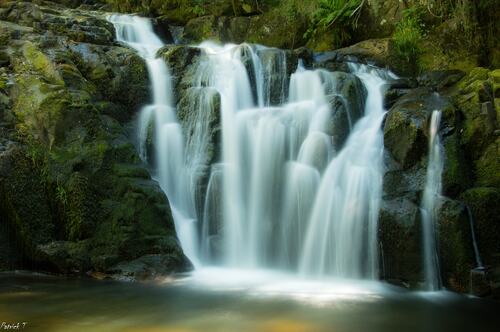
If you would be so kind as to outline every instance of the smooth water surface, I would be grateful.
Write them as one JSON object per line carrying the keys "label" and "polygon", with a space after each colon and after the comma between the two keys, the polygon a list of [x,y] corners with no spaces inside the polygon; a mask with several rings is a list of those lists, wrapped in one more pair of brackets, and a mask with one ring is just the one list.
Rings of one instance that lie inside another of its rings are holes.
{"label": "smooth water surface", "polygon": [[[277,331],[281,332],[308,331],[320,332],[325,331],[406,331],[497,331],[500,324],[499,308],[496,303],[449,293],[413,293],[380,285],[326,283],[318,284],[282,279],[274,279],[263,272],[261,276],[249,275],[242,271],[206,270],[183,279],[171,280],[147,284],[27,275],[0,274],[0,320],[8,322],[27,322],[26,331],[190,331]],[[207,282],[219,274],[220,280],[212,286]],[[247,288],[241,288],[243,275],[247,275]],[[233,279],[238,280],[237,287],[230,287]],[[294,291],[299,285],[301,291]]]}

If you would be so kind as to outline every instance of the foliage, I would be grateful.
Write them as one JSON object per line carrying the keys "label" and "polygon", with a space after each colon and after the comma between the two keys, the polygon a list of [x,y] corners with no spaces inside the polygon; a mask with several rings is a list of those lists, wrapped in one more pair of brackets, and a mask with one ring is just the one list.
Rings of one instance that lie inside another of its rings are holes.
{"label": "foliage", "polygon": [[307,31],[304,37],[307,38],[313,37],[320,32],[331,31],[334,44],[340,46],[349,40],[351,36],[351,31],[357,27],[358,22],[362,8],[365,3],[365,0],[319,0],[317,9],[313,14],[311,26]]}
{"label": "foliage", "polygon": [[206,12],[202,5],[203,5],[203,0],[195,0],[193,5],[190,8],[189,6],[189,11],[196,16],[202,16],[206,14]]}
{"label": "foliage", "polygon": [[397,25],[393,37],[396,54],[403,60],[409,63],[418,67],[418,63],[419,57],[422,52],[421,44],[423,33],[421,26],[421,22],[418,13],[414,10],[406,10],[403,18]]}
{"label": "foliage", "polygon": [[58,181],[56,188],[56,197],[59,202],[64,206],[68,205],[67,204],[67,194],[65,189],[63,185],[61,185]]}

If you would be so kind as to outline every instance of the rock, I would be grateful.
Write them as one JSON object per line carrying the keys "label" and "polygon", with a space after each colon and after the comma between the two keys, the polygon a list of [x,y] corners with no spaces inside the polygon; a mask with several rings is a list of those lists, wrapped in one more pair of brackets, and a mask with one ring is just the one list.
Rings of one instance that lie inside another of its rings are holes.
{"label": "rock", "polygon": [[498,203],[500,200],[500,191],[498,188],[476,187],[468,190],[461,194],[460,199],[470,207],[475,223],[476,238],[481,256],[485,265],[491,265],[500,266],[500,261],[496,256],[500,251],[500,243],[498,240],[500,237],[500,207]]}
{"label": "rock", "polygon": [[381,263],[381,278],[387,280],[397,280],[401,283],[409,284],[411,288],[416,287],[421,278],[421,246],[420,242],[421,236],[421,230],[418,221],[419,214],[417,205],[409,199],[403,198],[396,198],[391,200],[385,200],[382,202],[379,220],[379,232]]}
{"label": "rock", "polygon": [[39,245],[37,249],[39,252],[37,260],[50,265],[59,272],[66,273],[82,273],[88,270],[90,266],[90,258],[88,254],[88,246],[84,242],[79,243],[64,241],[56,241],[43,245]]}
{"label": "rock", "polygon": [[464,147],[467,154],[471,160],[478,160],[490,144],[494,142],[495,138],[494,132],[498,126],[498,122],[493,105],[494,101],[492,87],[492,83],[489,79],[488,70],[484,68],[477,68],[473,70],[457,84],[457,90],[453,95],[454,102],[463,115],[463,131],[461,134],[461,143]]}
{"label": "rock", "polygon": [[133,280],[140,280],[153,279],[157,277],[170,275],[176,272],[182,272],[189,269],[189,265],[182,266],[186,261],[180,260],[177,256],[171,255],[146,255],[132,261],[120,263],[111,268],[107,272],[110,274],[114,275],[118,274],[121,277],[127,277]]}
{"label": "rock", "polygon": [[[23,261],[29,262],[32,267],[63,273],[103,272],[120,262],[132,261],[144,255],[167,255],[181,270],[187,263],[176,237],[168,199],[144,167],[128,135],[128,123],[134,116],[139,106],[149,99],[149,84],[144,61],[131,50],[113,42],[113,28],[101,14],[69,9],[45,2],[41,5],[27,2],[1,2],[0,7],[0,37],[7,42],[9,66],[0,69],[0,213],[2,225],[12,230]],[[17,22],[7,23],[1,19]]]}
{"label": "rock", "polygon": [[389,111],[384,123],[384,144],[387,150],[390,151],[395,160],[402,165],[405,169],[414,165],[423,157],[427,155],[428,139],[430,116],[433,111],[437,110],[442,112],[441,135],[454,130],[456,119],[456,111],[454,107],[448,99],[435,93],[432,93],[425,88],[416,88],[399,98]]}
{"label": "rock", "polygon": [[500,188],[500,137],[496,137],[498,138],[487,147],[482,155],[475,163],[475,174],[476,182],[478,186]]}
{"label": "rock", "polygon": [[252,43],[261,44],[266,46],[287,49],[293,49],[297,47],[305,45],[304,34],[307,29],[307,22],[306,22],[300,18],[291,19],[278,10],[273,10],[261,15],[251,16],[246,41]]}
{"label": "rock", "polygon": [[[195,87],[183,91],[183,96],[177,106],[177,114],[180,122],[187,137],[186,151],[204,151],[203,158],[196,161],[195,169],[193,169],[194,176],[193,178],[195,190],[195,204],[201,216],[203,214],[205,198],[210,174],[211,165],[222,157],[221,137],[222,139],[220,112],[220,95],[214,88],[206,87]],[[202,141],[205,145],[201,147]]]}
{"label": "rock", "polygon": [[185,27],[183,37],[184,42],[189,43],[199,43],[205,40],[210,40],[221,41],[222,20],[219,19],[214,16],[203,16],[190,20]]}
{"label": "rock", "polygon": [[[37,246],[48,242],[55,237],[56,222],[48,200],[46,196],[42,175],[36,163],[35,151],[28,151],[18,144],[10,143],[5,151],[0,151],[0,216],[5,217],[1,221],[4,226],[9,228],[16,236],[16,241],[23,250],[22,256],[33,257],[37,252]],[[33,159],[27,158],[30,153]]]}
{"label": "rock", "polygon": [[417,79],[420,85],[429,87],[436,91],[440,91],[444,89],[452,86],[459,82],[465,75],[464,71],[456,70],[439,70],[435,71],[428,71],[419,76]]}
{"label": "rock", "polygon": [[482,297],[488,296],[491,292],[491,288],[489,278],[487,272],[484,268],[475,268],[470,271],[471,284],[469,293],[475,296]]}
{"label": "rock", "polygon": [[391,41],[387,39],[372,39],[363,41],[348,47],[339,49],[335,51],[337,54],[337,61],[348,61],[361,62],[370,64],[374,64],[381,67],[389,66],[392,57],[390,45]]}
{"label": "rock", "polygon": [[471,231],[467,209],[462,203],[445,198],[443,198],[441,204],[438,216],[438,248],[440,260],[440,269],[443,282],[446,287],[458,292],[468,292],[470,285],[470,270],[475,267],[474,252],[472,245],[472,238]]}
{"label": "rock", "polygon": [[[197,66],[191,66],[196,63],[202,51],[200,48],[180,45],[176,45],[174,46],[166,46],[158,51],[158,55],[162,57],[168,64],[172,74],[172,79],[174,88],[175,96],[179,101],[181,97],[181,90],[188,88],[192,82],[192,77],[195,73],[194,69]],[[189,71],[190,67],[192,71]]]}
{"label": "rock", "polygon": [[473,178],[470,161],[467,157],[460,143],[460,135],[456,131],[451,134],[442,138],[442,142],[444,149],[444,167],[442,177],[443,194],[449,197],[456,198],[458,197],[460,193],[470,188],[473,183],[472,178]]}
{"label": "rock", "polygon": [[432,110],[425,106],[428,95],[428,91],[422,89],[418,89],[402,97],[396,103],[389,111],[384,124],[384,146],[392,155],[397,162],[401,164],[403,168],[407,169],[416,164],[427,153],[427,122]]}
{"label": "rock", "polygon": [[397,101],[397,100],[411,91],[410,89],[394,89],[390,88],[392,89],[387,89],[384,94],[384,109],[390,109]]}
{"label": "rock", "polygon": [[330,74],[330,78],[336,82],[335,87],[335,91],[331,94],[327,96],[332,109],[332,122],[330,126],[331,130],[330,134],[333,138],[333,143],[336,150],[340,151],[350,132],[358,120],[362,117],[364,113],[366,94],[366,89],[360,80],[354,75],[341,72],[335,72]]}

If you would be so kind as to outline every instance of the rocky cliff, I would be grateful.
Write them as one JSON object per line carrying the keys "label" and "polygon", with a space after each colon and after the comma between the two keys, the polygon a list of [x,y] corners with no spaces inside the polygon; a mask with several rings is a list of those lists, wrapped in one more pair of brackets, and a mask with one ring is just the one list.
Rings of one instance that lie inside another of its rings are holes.
{"label": "rocky cliff", "polygon": [[130,138],[130,123],[138,107],[149,99],[149,84],[144,63],[134,52],[114,43],[114,29],[102,13],[71,9],[52,3],[13,2],[2,2],[0,9],[0,60],[0,212],[3,236],[7,238],[8,247],[17,253],[14,258],[0,262],[2,268],[35,268],[63,272],[83,273],[93,271],[139,277],[163,271],[183,271],[189,267],[176,238],[168,200],[139,158]]}

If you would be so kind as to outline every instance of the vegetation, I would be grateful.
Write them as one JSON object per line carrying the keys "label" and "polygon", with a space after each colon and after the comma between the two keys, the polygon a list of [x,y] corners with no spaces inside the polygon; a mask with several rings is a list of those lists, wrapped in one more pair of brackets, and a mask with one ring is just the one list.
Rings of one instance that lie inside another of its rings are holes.
{"label": "vegetation", "polygon": [[397,24],[393,37],[395,49],[397,56],[410,65],[414,66],[413,71],[418,70],[419,64],[419,57],[422,52],[421,44],[422,36],[423,36],[422,25],[418,12],[415,10],[405,10],[403,19]]}
{"label": "vegetation", "polygon": [[305,38],[310,37],[314,38],[317,34],[328,31],[331,37],[334,46],[340,46],[346,43],[351,37],[352,30],[356,28],[357,26],[361,11],[366,1],[364,0],[318,0],[318,5],[317,9],[313,14],[310,28],[306,31]]}

